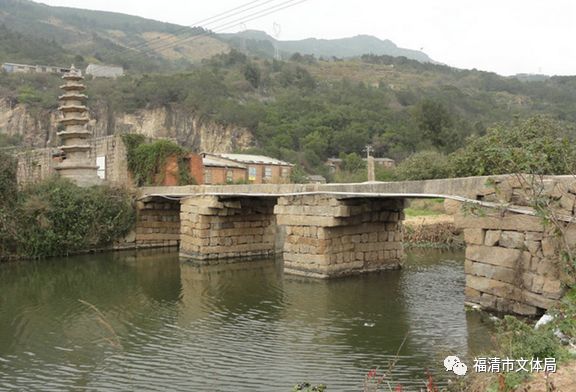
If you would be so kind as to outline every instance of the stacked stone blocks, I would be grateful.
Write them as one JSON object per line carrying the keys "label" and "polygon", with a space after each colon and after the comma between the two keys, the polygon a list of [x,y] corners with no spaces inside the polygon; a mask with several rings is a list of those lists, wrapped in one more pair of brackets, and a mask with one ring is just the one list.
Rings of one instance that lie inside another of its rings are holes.
{"label": "stacked stone blocks", "polygon": [[137,202],[137,211],[136,236],[136,245],[140,247],[153,247],[178,246],[180,238],[180,202],[161,198],[150,198],[149,200]]}
{"label": "stacked stone blocks", "polygon": [[[480,305],[487,309],[525,315],[539,315],[551,307],[564,293],[562,268],[559,266],[560,254],[562,247],[552,225],[545,225],[540,217],[514,213],[509,211],[497,213],[493,210],[480,216],[458,212],[454,219],[457,227],[464,228],[465,241],[467,245],[465,266],[466,280],[466,298],[468,302]],[[529,209],[535,197],[549,197],[551,201],[550,205],[555,214],[570,217],[574,215],[576,196],[576,188],[575,184],[557,183],[550,180],[539,181],[532,177],[512,177],[505,181],[497,182],[478,192],[476,198],[493,202],[498,202]],[[565,224],[567,244],[576,244],[576,229],[572,225]]]}
{"label": "stacked stone blocks", "polygon": [[328,278],[400,267],[404,256],[402,242],[402,226],[404,201],[396,199],[364,199],[338,198],[319,195],[280,197],[275,210],[278,224],[286,227],[286,238],[284,246],[284,271],[293,274],[322,278]]}
{"label": "stacked stone blocks", "polygon": [[182,201],[180,218],[182,223],[181,231],[180,254],[181,258],[196,260],[205,260],[250,257],[261,257],[273,255],[275,251],[276,220],[273,211],[275,199],[271,198],[233,198],[223,199],[213,196],[200,196],[186,199]]}

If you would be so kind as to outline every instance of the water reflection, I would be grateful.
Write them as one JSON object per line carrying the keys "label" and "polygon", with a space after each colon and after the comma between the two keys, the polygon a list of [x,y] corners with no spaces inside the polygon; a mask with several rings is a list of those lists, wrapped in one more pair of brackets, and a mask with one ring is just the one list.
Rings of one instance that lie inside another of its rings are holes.
{"label": "water reflection", "polygon": [[36,389],[41,390],[138,390],[213,391],[289,390],[294,383],[303,380],[328,383],[332,390],[359,390],[366,370],[375,366],[386,366],[407,335],[394,376],[406,385],[418,385],[426,367],[441,371],[441,361],[435,359],[450,350],[461,355],[487,343],[487,327],[464,311],[462,254],[412,253],[406,269],[331,281],[323,281],[283,276],[281,262],[270,260],[201,266],[179,262],[177,253],[149,251],[84,256],[65,259],[4,265],[0,265],[0,390]]}

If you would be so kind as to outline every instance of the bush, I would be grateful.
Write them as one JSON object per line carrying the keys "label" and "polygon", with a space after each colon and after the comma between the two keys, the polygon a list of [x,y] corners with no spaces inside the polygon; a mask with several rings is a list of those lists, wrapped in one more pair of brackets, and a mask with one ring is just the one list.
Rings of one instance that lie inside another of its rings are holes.
{"label": "bush", "polygon": [[[3,252],[9,251],[19,256],[35,258],[60,255],[67,255],[74,252],[107,246],[126,235],[134,223],[134,210],[131,197],[126,191],[105,186],[81,188],[67,180],[55,178],[30,187],[19,193],[16,205],[7,215],[10,225],[10,249],[4,249]],[[2,256],[7,256],[5,252]]]}
{"label": "bush", "polygon": [[576,171],[576,148],[567,136],[566,130],[557,122],[541,117],[535,117],[511,126],[500,125],[488,130],[486,135],[470,139],[466,147],[455,152],[451,157],[451,163],[456,176],[475,176],[517,173],[536,174],[569,174]]}
{"label": "bush", "polygon": [[423,151],[412,155],[398,165],[395,171],[395,175],[398,180],[424,180],[431,179],[448,178],[452,176],[452,170],[447,156],[443,154],[433,151]]}

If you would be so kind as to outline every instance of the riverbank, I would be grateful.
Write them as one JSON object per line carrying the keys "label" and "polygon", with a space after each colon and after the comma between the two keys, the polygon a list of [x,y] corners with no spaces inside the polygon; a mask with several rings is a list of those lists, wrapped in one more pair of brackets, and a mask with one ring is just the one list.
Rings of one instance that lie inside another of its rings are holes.
{"label": "riverbank", "polygon": [[455,227],[453,215],[441,214],[440,215],[418,216],[408,216],[404,222],[404,239],[405,247],[410,248],[441,248],[463,249],[465,245],[462,235],[462,231]]}

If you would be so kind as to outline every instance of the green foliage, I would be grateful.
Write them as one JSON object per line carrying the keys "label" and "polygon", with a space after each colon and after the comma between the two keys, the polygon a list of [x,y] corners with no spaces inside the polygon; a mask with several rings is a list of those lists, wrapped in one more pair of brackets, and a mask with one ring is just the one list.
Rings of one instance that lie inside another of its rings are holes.
{"label": "green foliage", "polygon": [[518,359],[523,358],[527,359],[536,358],[560,358],[563,354],[560,343],[554,335],[553,329],[547,325],[536,329],[532,326],[512,316],[506,316],[498,327],[497,340],[498,346],[503,350],[503,354],[508,357]]}
{"label": "green foliage", "polygon": [[290,173],[290,180],[292,183],[299,184],[303,184],[308,182],[308,176],[306,172],[300,165],[295,165],[292,169]]}
{"label": "green foliage", "polygon": [[178,163],[179,185],[190,185],[196,183],[190,175],[185,159],[184,158],[189,152],[170,140],[158,140],[151,143],[146,143],[145,139],[142,135],[132,134],[125,134],[123,140],[127,149],[127,155],[128,167],[134,178],[135,183],[139,186],[152,185],[158,185],[161,180],[159,179],[164,173],[167,158],[172,156],[176,157]]}
{"label": "green foliage", "polygon": [[499,125],[488,130],[486,135],[469,140],[466,147],[453,154],[451,158],[452,165],[456,176],[474,176],[516,173],[535,174],[567,174],[576,172],[576,147],[569,137],[569,131],[556,121],[540,117],[533,118],[510,125]]}
{"label": "green foliage", "polygon": [[16,179],[16,174],[17,164],[15,159],[11,155],[4,153],[0,150],[0,195],[3,195],[0,199],[0,206],[9,204],[14,201],[14,198],[9,195],[15,195],[17,186]]}
{"label": "green foliage", "polygon": [[126,235],[134,224],[134,210],[131,197],[126,191],[104,186],[81,188],[68,181],[61,179],[52,179],[27,188],[18,194],[16,205],[9,211],[0,212],[0,216],[8,221],[9,227],[5,232],[9,235],[9,247],[0,248],[3,258],[11,253],[20,256],[35,258],[69,254],[74,252],[107,246]]}
{"label": "green foliage", "polygon": [[561,332],[569,338],[576,339],[576,287],[575,287],[568,291],[551,312],[554,317],[554,324],[559,330]]}
{"label": "green foliage", "polygon": [[250,83],[253,88],[257,88],[260,86],[261,80],[261,74],[260,70],[256,64],[252,63],[247,63],[244,68],[244,76],[246,80]]}
{"label": "green foliage", "polygon": [[14,224],[17,218],[13,213],[16,200],[15,196],[17,187],[16,178],[16,161],[10,155],[0,152],[0,260],[3,254],[7,254],[9,250],[14,248]]}
{"label": "green foliage", "polygon": [[433,151],[423,151],[414,154],[402,162],[396,167],[395,172],[396,178],[399,180],[421,180],[445,178],[451,177],[452,171],[448,158],[446,155]]}
{"label": "green foliage", "polygon": [[419,129],[423,132],[423,136],[431,142],[432,146],[439,148],[444,148],[454,142],[453,139],[449,138],[449,130],[453,125],[453,121],[448,111],[442,103],[427,99],[421,102],[415,109],[415,115]]}

